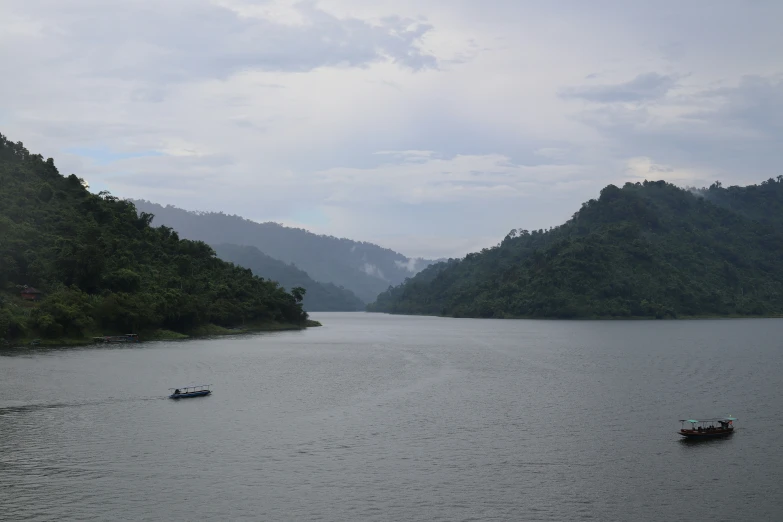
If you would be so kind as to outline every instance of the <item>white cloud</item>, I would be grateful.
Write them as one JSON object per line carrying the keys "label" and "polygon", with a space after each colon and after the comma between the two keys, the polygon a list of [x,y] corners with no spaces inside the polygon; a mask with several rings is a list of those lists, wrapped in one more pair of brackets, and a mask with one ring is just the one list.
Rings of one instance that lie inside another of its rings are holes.
{"label": "white cloud", "polygon": [[407,270],[412,273],[417,273],[417,267],[419,260],[415,258],[410,258],[405,262],[395,260],[394,262],[398,267],[403,268]]}
{"label": "white cloud", "polygon": [[617,84],[601,85],[588,85],[567,88],[560,94],[566,98],[580,98],[588,101],[601,103],[624,102],[640,102],[650,100],[657,100],[666,96],[670,90],[676,86],[678,80],[672,76],[659,74],[655,72],[640,74],[628,81]]}
{"label": "white cloud", "polygon": [[683,182],[703,181],[708,179],[708,172],[701,171],[694,169],[688,169],[676,168],[670,165],[655,163],[651,157],[634,157],[627,160],[626,165],[627,167],[625,171],[630,181],[652,180],[664,178],[671,182],[684,186]]}
{"label": "white cloud", "polygon": [[555,160],[560,160],[566,158],[569,150],[555,147],[543,147],[533,151],[535,155]]}
{"label": "white cloud", "polygon": [[492,155],[458,155],[451,158],[428,158],[417,162],[388,163],[370,168],[335,168],[317,172],[316,184],[327,187],[328,202],[340,204],[392,199],[406,204],[424,204],[434,202],[460,202],[489,201],[501,198],[517,198],[521,196],[533,196],[541,187],[580,181],[586,173],[583,167],[576,165],[540,165],[528,166],[515,164],[506,156]]}
{"label": "white cloud", "polygon": [[366,263],[360,268],[367,274],[385,280],[386,279],[382,271],[376,266],[370,263]]}

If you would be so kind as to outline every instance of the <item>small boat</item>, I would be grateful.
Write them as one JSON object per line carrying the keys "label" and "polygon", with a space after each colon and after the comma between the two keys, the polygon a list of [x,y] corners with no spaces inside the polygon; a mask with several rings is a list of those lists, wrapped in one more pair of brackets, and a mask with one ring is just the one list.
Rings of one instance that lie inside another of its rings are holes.
{"label": "small boat", "polygon": [[[733,421],[738,420],[728,415],[727,417],[703,419],[681,419],[681,429],[677,432],[683,436],[690,439],[699,439],[721,437],[727,436],[734,433]],[[687,429],[684,425],[685,421],[691,423],[691,427]]]}
{"label": "small boat", "polygon": [[186,386],[179,388],[169,388],[169,390],[173,390],[173,393],[168,397],[173,399],[197,397],[205,396],[211,394],[209,387],[212,384],[207,384],[205,385],[196,385]]}

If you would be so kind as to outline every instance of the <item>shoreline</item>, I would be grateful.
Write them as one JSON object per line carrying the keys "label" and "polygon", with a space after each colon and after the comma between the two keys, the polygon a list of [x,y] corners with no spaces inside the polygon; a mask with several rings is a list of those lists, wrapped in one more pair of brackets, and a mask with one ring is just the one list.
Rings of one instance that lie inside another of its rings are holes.
{"label": "shoreline", "polygon": [[431,314],[422,313],[420,314],[374,311],[369,311],[366,313],[374,313],[397,316],[424,317],[433,317],[451,319],[507,320],[531,320],[554,321],[672,321],[705,320],[714,320],[718,319],[722,320],[743,319],[783,319],[783,314],[749,315],[694,315],[670,317],[638,316],[591,316],[569,317],[535,316],[520,316],[508,315],[504,317],[455,316],[451,315]]}
{"label": "shoreline", "polygon": [[[299,331],[309,328],[323,326],[320,322],[309,319],[303,324],[271,322],[264,322],[230,328],[223,327],[212,324],[204,325],[187,334],[164,329],[158,329],[150,331],[139,333],[139,342],[178,340],[193,340],[214,337],[278,331]],[[53,339],[25,338],[7,342],[5,346],[12,347],[74,347],[104,344],[136,344],[135,342],[103,343],[93,341],[93,337],[98,337],[104,334],[80,338],[61,338]],[[39,342],[33,344],[34,340]]]}

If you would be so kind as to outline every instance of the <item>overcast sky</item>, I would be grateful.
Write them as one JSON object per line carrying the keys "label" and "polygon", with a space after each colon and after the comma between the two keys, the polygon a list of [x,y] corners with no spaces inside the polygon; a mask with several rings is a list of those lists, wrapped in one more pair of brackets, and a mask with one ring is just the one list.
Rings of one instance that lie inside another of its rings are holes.
{"label": "overcast sky", "polygon": [[87,179],[93,191],[105,189],[120,197],[141,198],[188,209],[222,211],[261,221],[276,221],[322,233],[374,242],[412,256],[458,256],[497,243],[512,228],[538,229],[560,224],[608,184],[659,178],[682,185],[749,184],[782,174],[783,132],[783,1],[741,1],[311,0],[67,0],[0,0],[0,133],[55,161],[63,174],[75,173]]}

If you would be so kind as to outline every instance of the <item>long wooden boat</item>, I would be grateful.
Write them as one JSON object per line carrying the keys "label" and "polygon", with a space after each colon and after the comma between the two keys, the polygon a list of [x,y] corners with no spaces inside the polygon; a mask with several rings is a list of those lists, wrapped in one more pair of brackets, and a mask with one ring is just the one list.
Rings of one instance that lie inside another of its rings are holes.
{"label": "long wooden boat", "polygon": [[211,390],[209,388],[211,384],[205,385],[194,385],[177,388],[169,388],[169,390],[173,390],[173,393],[168,397],[174,399],[200,397],[211,394]]}
{"label": "long wooden boat", "polygon": [[[702,419],[681,419],[681,429],[677,432],[681,435],[689,439],[703,439],[729,436],[734,433],[734,429],[733,422],[738,419],[730,416],[725,417]],[[690,428],[685,427],[685,422],[692,423]]]}

